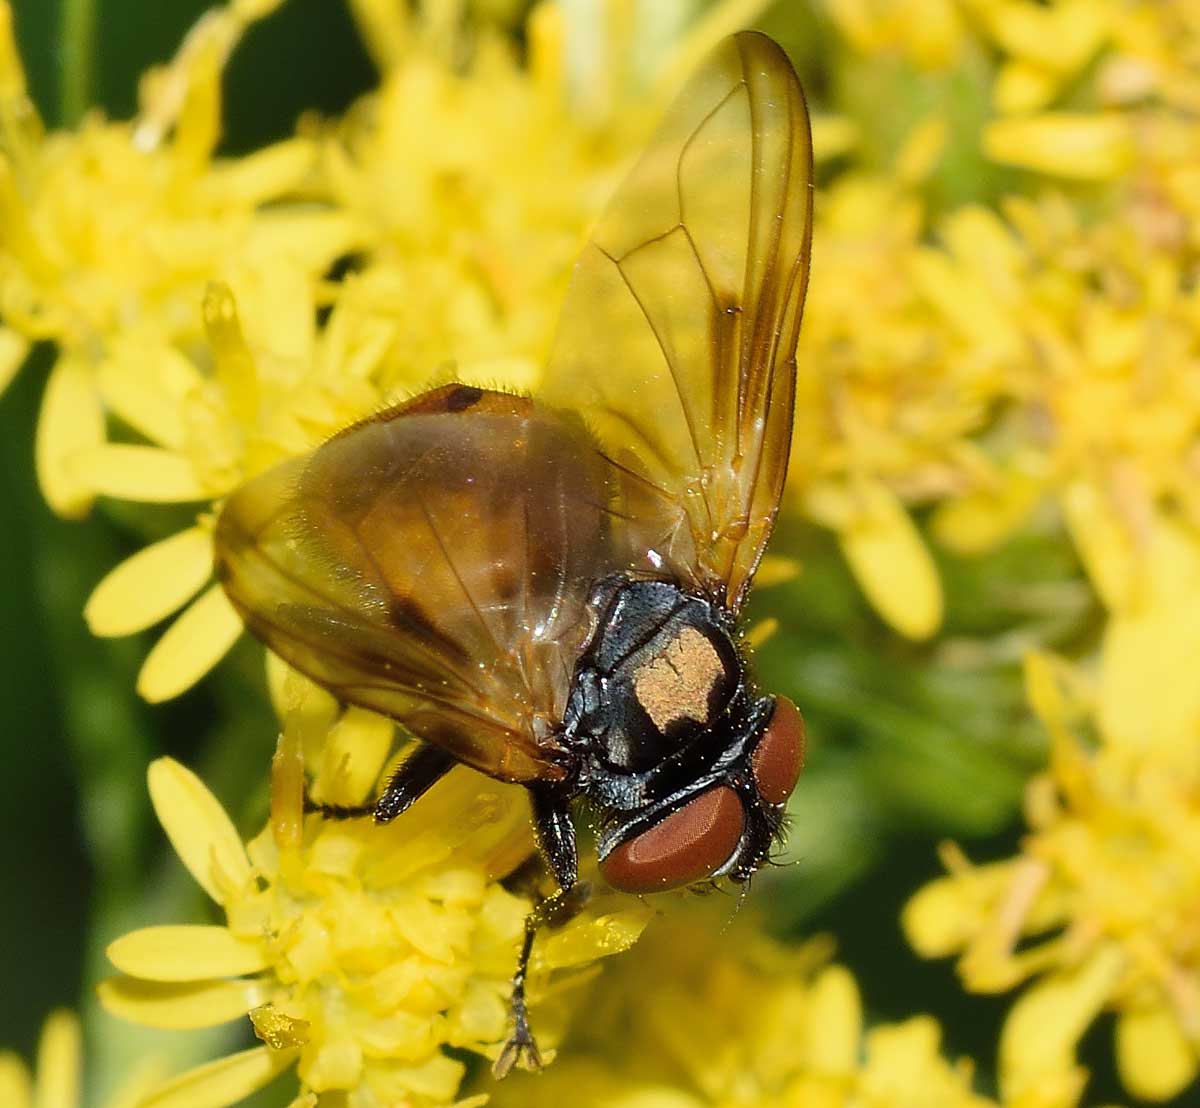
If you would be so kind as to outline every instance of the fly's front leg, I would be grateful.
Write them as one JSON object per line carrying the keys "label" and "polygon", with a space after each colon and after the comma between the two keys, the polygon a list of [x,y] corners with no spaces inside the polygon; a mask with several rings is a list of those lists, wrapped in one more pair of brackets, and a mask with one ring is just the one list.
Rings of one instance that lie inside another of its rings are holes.
{"label": "fly's front leg", "polygon": [[398,767],[376,801],[372,804],[351,806],[319,803],[304,795],[304,812],[317,812],[326,818],[340,820],[372,816],[378,824],[390,822],[405,811],[456,764],[454,757],[437,746],[421,743]]}
{"label": "fly's front leg", "polygon": [[512,984],[511,1003],[512,1033],[494,1063],[493,1072],[497,1078],[505,1077],[518,1062],[531,1070],[542,1066],[542,1058],[529,1024],[526,997],[526,980],[534,942],[538,930],[544,926],[559,927],[571,918],[587,899],[589,888],[578,882],[577,851],[574,828],[570,818],[565,794],[561,790],[533,785],[530,790],[535,832],[540,852],[558,884],[556,891],[536,904],[525,920],[523,942]]}

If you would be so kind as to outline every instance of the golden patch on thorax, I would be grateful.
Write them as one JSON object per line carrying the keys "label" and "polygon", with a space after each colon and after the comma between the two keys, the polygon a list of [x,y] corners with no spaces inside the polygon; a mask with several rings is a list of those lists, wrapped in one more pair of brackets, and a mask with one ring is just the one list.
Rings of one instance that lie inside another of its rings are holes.
{"label": "golden patch on thorax", "polygon": [[695,628],[685,627],[661,652],[639,669],[634,681],[634,691],[638,701],[661,733],[671,724],[689,718],[702,726],[709,722],[709,707],[712,690],[726,675],[724,664],[713,643]]}

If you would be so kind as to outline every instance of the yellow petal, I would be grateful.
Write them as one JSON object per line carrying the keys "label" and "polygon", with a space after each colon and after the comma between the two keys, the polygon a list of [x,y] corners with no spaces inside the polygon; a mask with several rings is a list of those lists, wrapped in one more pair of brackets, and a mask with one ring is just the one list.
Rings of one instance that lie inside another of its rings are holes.
{"label": "yellow petal", "polygon": [[12,1052],[2,1052],[0,1056],[0,1104],[14,1108],[33,1108],[32,1080],[24,1063]]}
{"label": "yellow petal", "polygon": [[59,1010],[46,1020],[39,1043],[38,1051],[35,1102],[36,1108],[78,1108],[80,1101],[82,1058],[81,1035],[78,1019],[72,1012]]}
{"label": "yellow petal", "polygon": [[150,797],[159,820],[178,856],[200,886],[218,903],[224,903],[228,892],[243,889],[252,879],[251,867],[240,837],[222,806],[197,776],[173,759],[161,757],[151,764],[147,774]]}
{"label": "yellow petal", "polygon": [[[437,1104],[445,1104],[453,1101],[462,1082],[464,1068],[462,1063],[439,1052],[426,1060],[412,1065],[396,1064],[388,1069],[386,1075],[379,1075],[381,1100],[385,1104],[403,1104],[430,1102]],[[543,1051],[546,1056],[552,1055],[553,1051]]]}
{"label": "yellow petal", "polygon": [[996,120],[986,126],[983,135],[983,147],[987,156],[993,160],[1047,174],[1082,180],[1114,180],[1124,175],[1135,162],[1136,148],[1129,121],[1120,114],[1091,114],[1060,112],[1048,112],[1040,115]]}
{"label": "yellow petal", "polygon": [[768,617],[751,626],[745,633],[744,640],[748,647],[753,650],[759,649],[777,633],[780,625],[779,620],[773,617]]}
{"label": "yellow petal", "polygon": [[1091,482],[1080,480],[1070,484],[1063,495],[1062,502],[1065,521],[1092,585],[1111,612],[1128,605],[1133,597],[1131,587],[1136,578],[1136,556],[1130,528],[1123,523],[1103,493]]}
{"label": "yellow petal", "polygon": [[168,629],[151,650],[138,676],[137,690],[149,702],[160,702],[178,695],[190,688],[214,667],[233,645],[243,630],[242,620],[219,585],[214,585],[189,607]]}
{"label": "yellow petal", "polygon": [[55,365],[49,377],[43,398],[36,433],[36,467],[41,490],[51,508],[62,517],[77,518],[85,515],[96,495],[90,472],[75,465],[77,454],[97,448],[104,438],[103,415],[90,368],[80,359],[65,354]]}
{"label": "yellow petal", "polygon": [[1109,742],[1153,746],[1187,760],[1200,720],[1200,683],[1195,680],[1195,660],[1200,654],[1200,542],[1191,530],[1160,517],[1154,524],[1147,548],[1138,563],[1132,594],[1136,601],[1113,615],[1103,636],[1097,715],[1102,733]]}
{"label": "yellow petal", "polygon": [[877,1026],[869,1032],[866,1039],[867,1060],[861,1080],[865,1102],[875,1104],[901,1103],[918,1091],[934,1102],[941,1100],[954,1085],[953,1075],[940,1057],[941,1028],[931,1016],[917,1016],[896,1024]]}
{"label": "yellow petal", "polygon": [[281,721],[295,714],[300,714],[318,721],[315,725],[323,732],[331,725],[339,710],[338,703],[332,695],[269,650],[264,653],[267,685],[273,708]]}
{"label": "yellow petal", "polygon": [[547,935],[538,954],[539,959],[558,968],[590,964],[599,958],[623,952],[633,946],[654,915],[647,905],[638,905],[606,914],[587,917],[581,915],[560,929]]}
{"label": "yellow petal", "polygon": [[131,340],[116,345],[113,354],[98,369],[98,385],[106,405],[113,414],[155,443],[174,449],[182,449],[188,437],[183,405],[187,396],[202,387],[203,379],[191,361],[173,347],[166,345],[149,345]]}
{"label": "yellow petal", "polygon": [[352,805],[364,803],[371,798],[376,782],[395,741],[395,727],[391,721],[375,713],[352,707],[328,730],[322,745],[321,760],[314,780],[321,798],[324,802]]}
{"label": "yellow petal", "polygon": [[205,181],[206,191],[228,202],[241,202],[248,205],[257,205],[296,189],[311,170],[318,154],[319,146],[309,138],[290,138],[235,159],[213,165]]}
{"label": "yellow petal", "polygon": [[198,25],[188,44],[190,48],[185,55],[182,50],[177,54],[174,66],[184,84],[185,93],[176,121],[171,152],[176,160],[180,177],[198,174],[203,168],[218,140],[220,127],[220,84],[222,59],[231,44],[220,40],[226,36],[217,20]]}
{"label": "yellow petal", "polygon": [[[926,958],[940,958],[956,953],[966,945],[981,925],[978,889],[968,881],[956,875],[937,878],[921,887],[906,903],[901,914],[901,925],[908,942],[919,955]],[[998,896],[1002,882],[996,881],[994,893]]]}
{"label": "yellow petal", "polygon": [[4,391],[24,362],[29,350],[29,341],[10,328],[0,325],[0,394]]}
{"label": "yellow petal", "polygon": [[382,71],[386,71],[404,54],[409,42],[407,8],[398,8],[389,0],[350,0],[350,8],[358,27],[358,32],[377,67]]}
{"label": "yellow petal", "polygon": [[942,594],[937,569],[918,530],[894,493],[879,482],[868,482],[861,489],[860,512],[839,534],[841,547],[851,569],[871,604],[890,625],[910,639],[925,639],[937,631],[942,619]]}
{"label": "yellow petal", "polygon": [[895,174],[901,180],[909,184],[918,184],[926,179],[937,167],[944,151],[948,135],[947,121],[938,114],[923,120],[915,126],[896,155]]}
{"label": "yellow petal", "polygon": [[212,574],[212,537],[205,528],[193,527],[145,548],[123,562],[102,579],[87,601],[83,614],[93,634],[104,636],[126,635],[145,629],[177,610],[201,588]]}
{"label": "yellow petal", "polygon": [[300,1056],[299,1075],[306,1085],[322,1089],[356,1088],[361,1083],[363,1063],[362,1047],[348,1031],[341,1031],[338,1035],[327,1033]]}
{"label": "yellow petal", "polygon": [[123,444],[106,444],[75,452],[72,456],[71,468],[82,477],[86,476],[90,488],[95,494],[146,503],[165,503],[188,502],[208,499],[214,492],[203,485],[190,459],[183,454],[157,447]]}
{"label": "yellow petal", "polygon": [[13,14],[9,3],[5,2],[0,8],[0,100],[9,101],[19,101],[25,99],[27,88],[25,74],[13,29]]}
{"label": "yellow petal", "polygon": [[860,137],[860,130],[857,124],[848,117],[839,115],[814,115],[812,119],[812,132],[814,160],[818,163],[832,159],[850,151],[858,144]]}
{"label": "yellow petal", "polygon": [[263,1045],[201,1066],[167,1082],[141,1101],[139,1108],[226,1108],[265,1086],[276,1076],[292,1065],[296,1057],[296,1051],[273,1052]]}
{"label": "yellow petal", "polygon": [[124,935],[109,945],[106,956],[122,973],[156,982],[200,982],[210,978],[235,976],[261,971],[268,963],[264,942],[240,938],[224,927],[212,925],[168,925],[144,928]]}
{"label": "yellow petal", "polygon": [[1002,67],[993,86],[992,95],[993,102],[999,113],[1007,115],[1038,110],[1046,106],[1057,94],[1061,81],[1059,75],[1038,64],[1021,59],[1006,62]]}
{"label": "yellow petal", "polygon": [[1018,354],[1022,340],[1009,315],[991,287],[940,250],[925,246],[913,252],[909,262],[910,272],[917,288],[945,319],[947,323],[975,348],[973,356],[991,363],[1005,362]]}
{"label": "yellow petal", "polygon": [[798,560],[780,555],[767,555],[762,559],[755,576],[755,586],[760,589],[787,583],[798,577],[802,571],[802,565]]}
{"label": "yellow petal", "polygon": [[123,1079],[111,1095],[104,1101],[104,1108],[140,1108],[144,1097],[154,1088],[161,1084],[169,1072],[162,1059],[155,1056],[137,1063]]}
{"label": "yellow petal", "polygon": [[1075,1068],[1075,1049],[1079,1040],[1110,998],[1125,966],[1124,955],[1116,944],[1107,944],[1096,949],[1081,966],[1047,976],[1024,992],[1010,1010],[1002,1030],[999,1047],[999,1080],[1005,1099],[1014,1098],[1056,1075],[1071,1073]]}
{"label": "yellow petal", "polygon": [[246,1015],[249,1010],[267,1002],[269,987],[261,981],[239,979],[176,983],[155,982],[131,977],[115,977],[100,983],[97,993],[100,1004],[109,1013],[125,1020],[147,1026],[181,1030],[218,1025]]}
{"label": "yellow petal", "polygon": [[314,326],[313,282],[301,266],[276,250],[265,256],[247,260],[229,268],[226,274],[238,307],[246,341],[251,349],[300,364],[311,364],[315,337]]}
{"label": "yellow petal", "polygon": [[1040,486],[1031,479],[1014,474],[1007,477],[999,487],[969,493],[960,498],[940,504],[933,517],[930,529],[936,540],[948,549],[960,555],[975,556],[988,553],[1015,534],[1030,516],[1040,497]]}
{"label": "yellow petal", "polygon": [[842,966],[830,966],[823,970],[813,983],[809,996],[809,1008],[803,1041],[804,1066],[819,1073],[848,1074],[855,1070],[859,1056],[862,1028],[861,998],[853,975]]}
{"label": "yellow petal", "polygon": [[267,16],[280,7],[284,0],[232,0],[231,8],[239,19],[247,23],[257,21]]}
{"label": "yellow petal", "polygon": [[1154,1101],[1168,1100],[1178,1095],[1195,1079],[1199,1063],[1196,1048],[1189,1042],[1174,1013],[1165,1005],[1124,1010],[1119,1014],[1116,1030],[1116,1050],[1118,1066],[1124,1086],[1137,1098]]}
{"label": "yellow petal", "polygon": [[1023,0],[1007,0],[1002,3],[979,5],[981,16],[1004,51],[1066,74],[1072,73],[1084,65],[1101,44],[1107,32],[1111,18],[1108,5],[1091,0],[1061,0],[1049,5]]}

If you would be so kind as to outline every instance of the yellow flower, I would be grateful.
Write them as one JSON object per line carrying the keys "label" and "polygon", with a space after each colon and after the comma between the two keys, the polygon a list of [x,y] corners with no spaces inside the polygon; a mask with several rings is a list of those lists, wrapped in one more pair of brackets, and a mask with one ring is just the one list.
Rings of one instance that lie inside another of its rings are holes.
{"label": "yellow flower", "polygon": [[[204,299],[203,314],[213,366],[209,375],[184,355],[167,347],[149,349],[132,344],[126,356],[101,374],[114,411],[141,429],[153,445],[103,444],[84,455],[93,487],[111,496],[149,502],[194,501],[222,497],[248,477],[285,458],[308,449],[381,403],[381,393],[372,379],[396,333],[389,321],[358,313],[352,302],[335,305],[326,328],[316,329],[313,284],[284,254],[263,262],[261,277],[246,291],[252,312],[243,318],[228,286],[213,283]],[[139,676],[138,689],[148,700],[164,700],[187,689],[221,658],[241,632],[241,621],[219,587],[212,584],[212,512],[206,509],[193,526],[140,551],[112,570],[96,587],[84,611],[94,634],[124,635],[152,626],[201,594],[168,629],[149,654]]]}
{"label": "yellow flower", "polygon": [[[1119,190],[1146,193],[1148,182],[1195,218],[1194,184],[1198,154],[1193,117],[1200,103],[1200,84],[1194,60],[1200,39],[1200,20],[1190,0],[1169,0],[1154,6],[1110,3],[1106,0],[1069,0],[1048,6],[1021,1],[980,5],[986,32],[1006,57],[994,89],[995,105],[1009,117],[993,122],[984,130],[983,147],[993,159],[1053,176],[1112,182]],[[1072,96],[1072,111],[1045,110],[1066,86],[1082,76],[1090,64],[1092,70]]]}
{"label": "yellow flower", "polygon": [[[61,1010],[51,1014],[44,1023],[37,1053],[36,1072],[32,1075],[19,1058],[10,1052],[0,1052],[0,1103],[6,1108],[82,1108],[84,1101],[82,1094],[83,1063],[79,1022],[73,1012]],[[146,1092],[157,1078],[158,1065],[151,1061],[138,1067],[104,1103],[104,1108],[137,1108]]]}
{"label": "yellow flower", "polygon": [[1200,535],[1167,517],[1148,520],[1148,551],[1129,583],[1130,591],[1105,632],[1099,666],[1090,672],[1046,655],[1031,655],[1026,668],[1029,698],[1051,737],[1051,769],[1029,783],[1025,805],[1030,828],[1018,858],[974,867],[953,847],[944,851],[949,873],[917,893],[905,910],[904,924],[914,946],[927,957],[960,954],[959,970],[968,989],[1000,992],[1034,978],[1011,1009],[1000,1045],[1001,1085],[1008,1095],[1023,1095],[1052,1074],[1072,1068],[1078,1040],[1104,1009],[1117,1011],[1117,1065],[1129,1092],[1145,1099],[1170,1099],[1194,1081],[1200,1064],[1200,831],[1200,701],[1193,678],[1200,610]]}
{"label": "yellow flower", "polygon": [[979,391],[972,379],[988,368],[956,364],[949,356],[954,341],[916,282],[896,277],[912,268],[919,256],[923,217],[921,204],[911,188],[875,177],[849,173],[836,181],[821,199],[814,239],[818,244],[798,355],[798,395],[789,488],[809,517],[837,532],[850,565],[874,606],[892,626],[913,638],[926,638],[937,630],[942,618],[941,586],[931,556],[902,502],[939,496],[962,483],[957,472],[961,440],[979,426],[984,414],[977,405],[963,403],[964,393]]}
{"label": "yellow flower", "polygon": [[999,3],[974,3],[987,35],[1005,57],[993,90],[994,103],[1003,112],[1026,112],[1041,108],[1055,98],[1070,81],[1076,78],[1103,45],[1110,32],[1116,6],[1104,0],[1063,0],[1046,6],[1027,0],[1006,0]]}
{"label": "yellow flower", "polygon": [[952,65],[959,57],[967,36],[958,0],[827,0],[830,13],[844,36],[859,50],[867,54],[900,53],[922,68],[939,69]]}
{"label": "yellow flower", "polygon": [[[538,1108],[570,1103],[592,1108],[845,1108],[995,1108],[996,1102],[973,1091],[973,1068],[969,1060],[947,1061],[940,1052],[941,1027],[929,1015],[864,1030],[862,1002],[854,977],[843,966],[827,964],[832,944],[820,938],[794,948],[778,947],[741,921],[732,931],[722,925],[721,913],[698,913],[693,905],[687,916],[662,922],[598,981],[586,1012],[569,1034],[562,1060],[539,1078],[514,1077],[491,1092],[493,1108]],[[1056,1103],[1073,1104],[1080,1085],[1062,1082],[1072,1096]],[[1036,1100],[1004,1102],[1016,1108],[1035,1108]]]}
{"label": "yellow flower", "polygon": [[[539,8],[528,23],[529,63],[520,64],[508,39],[480,27],[467,70],[456,64],[463,44],[447,30],[441,4],[426,3],[410,28],[398,29],[392,16],[377,12],[378,4],[358,3],[357,8],[383,70],[379,90],[352,109],[322,143],[322,175],[334,204],[360,218],[366,228],[366,271],[348,294],[386,310],[406,339],[387,369],[384,384],[412,388],[450,361],[459,380],[530,387],[540,370],[584,231],[602,205],[647,123],[645,108],[635,113],[643,128],[614,110],[587,121],[571,101],[562,62],[568,30],[565,12],[554,5]],[[629,45],[612,36],[606,45],[613,55],[595,81],[611,81],[623,64]]]}
{"label": "yellow flower", "polygon": [[[105,413],[126,418],[110,389],[131,372],[171,378],[172,362],[199,339],[201,293],[211,277],[225,277],[237,287],[263,278],[262,263],[283,253],[313,277],[322,272],[349,242],[345,219],[300,203],[275,203],[298,192],[315,165],[316,147],[306,139],[289,140],[234,163],[212,160],[219,129],[221,68],[247,24],[277,5],[241,3],[212,11],[194,28],[171,65],[145,77],[141,115],[133,122],[110,122],[92,114],[76,133],[45,134],[28,98],[13,39],[11,9],[0,2],[0,291],[0,383],[15,371],[32,340],[53,340],[59,355],[47,386],[37,436],[38,476],[49,504],[65,516],[85,513],[96,493],[88,455],[105,440]],[[174,486],[175,499],[197,498],[202,492],[180,472]],[[144,433],[142,420],[133,419],[131,429]]]}
{"label": "yellow flower", "polygon": [[[272,818],[267,828],[244,845],[216,799],[194,775],[168,758],[152,764],[148,778],[154,807],[183,864],[225,913],[224,925],[163,925],[132,932],[110,945],[109,957],[123,975],[102,984],[99,999],[108,1011],[143,1024],[176,1029],[206,1027],[248,1017],[263,1045],[201,1066],[160,1086],[141,1102],[144,1107],[227,1106],[294,1066],[303,1095],[342,1092],[351,1107],[401,1102],[416,1108],[454,1104],[465,1067],[446,1047],[495,1058],[508,1032],[507,997],[530,900],[499,884],[534,850],[523,789],[498,784],[465,769],[455,771],[393,825],[378,826],[369,820],[334,822],[302,814],[303,746],[322,749],[314,793],[334,803],[361,803],[374,789],[392,741],[392,725],[379,717],[352,709],[331,725],[328,699],[294,676],[283,684],[291,700],[272,780]],[[550,971],[581,967],[633,944],[649,915],[624,897],[599,898],[563,929],[539,936],[532,965],[533,996],[547,995]],[[553,1003],[534,1008],[544,1046],[555,1042],[570,973],[555,983]]]}
{"label": "yellow flower", "polygon": [[395,4],[381,0],[354,0],[353,9],[381,73],[380,86],[323,137],[321,171],[329,196],[339,208],[355,215],[366,229],[364,274],[351,294],[385,307],[405,339],[382,378],[385,387],[412,387],[449,362],[458,380],[532,388],[547,355],[568,281],[588,228],[647,136],[673,88],[721,37],[753,20],[767,0],[721,0],[694,26],[687,25],[695,5],[668,0],[636,12],[617,0],[583,9],[553,2],[536,5],[526,23],[523,61],[510,36],[477,25],[468,52],[456,27],[458,4],[425,0],[409,18],[397,18]]}
{"label": "yellow flower", "polygon": [[[1102,223],[1086,228],[1062,198],[1049,197],[1040,203],[1012,200],[1007,207],[1013,227],[1001,231],[1006,250],[1014,259],[1008,291],[995,275],[1000,271],[978,228],[962,235],[954,251],[957,272],[968,280],[987,281],[998,291],[999,321],[1014,335],[1013,351],[998,391],[1026,421],[1002,437],[993,435],[994,468],[1012,475],[997,488],[1001,498],[1030,503],[1031,481],[1057,495],[1090,570],[1099,563],[1087,552],[1099,547],[1085,535],[1090,521],[1113,521],[1108,534],[1126,533],[1113,552],[1136,544],[1157,501],[1178,502],[1193,523],[1200,520],[1195,489],[1195,434],[1200,425],[1200,385],[1195,370],[1200,354],[1195,321],[1198,301],[1189,283],[1186,255],[1178,244],[1154,242],[1130,223]],[[1115,585],[1092,578],[1108,600]],[[997,446],[1012,456],[1006,466]],[[953,221],[947,239],[955,242]]]}

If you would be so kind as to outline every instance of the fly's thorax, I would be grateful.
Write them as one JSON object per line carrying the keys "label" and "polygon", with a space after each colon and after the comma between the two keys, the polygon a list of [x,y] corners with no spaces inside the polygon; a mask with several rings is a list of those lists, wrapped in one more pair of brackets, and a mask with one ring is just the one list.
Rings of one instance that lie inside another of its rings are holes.
{"label": "fly's thorax", "polygon": [[743,686],[743,664],[729,632],[729,616],[710,602],[690,595],[668,582],[628,581],[611,591],[598,614],[597,628],[577,665],[566,723],[576,743],[586,749],[589,762],[617,773],[641,774],[666,761],[719,724]]}

